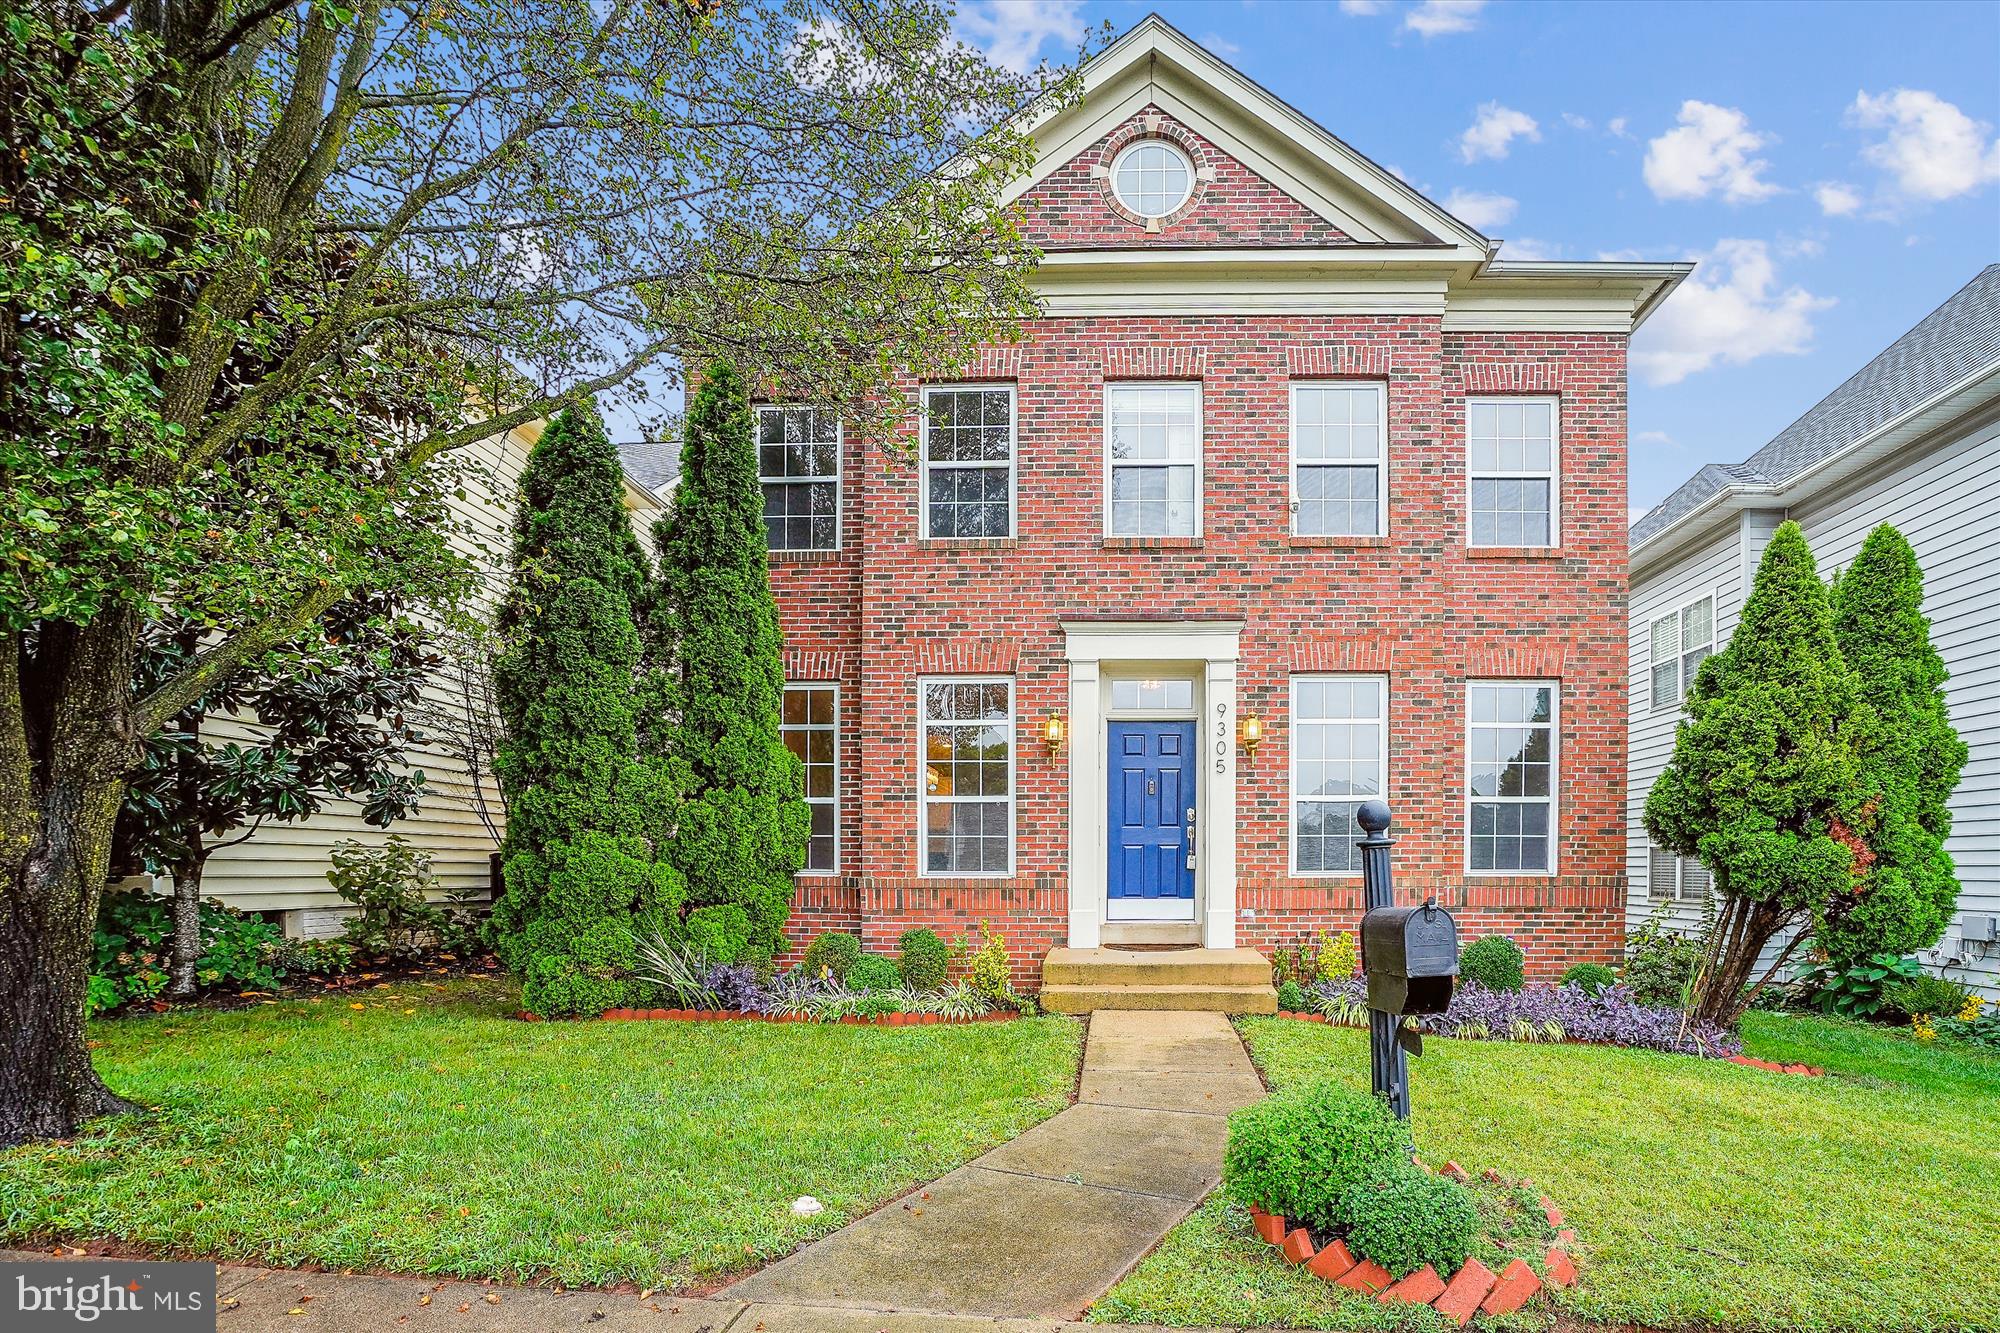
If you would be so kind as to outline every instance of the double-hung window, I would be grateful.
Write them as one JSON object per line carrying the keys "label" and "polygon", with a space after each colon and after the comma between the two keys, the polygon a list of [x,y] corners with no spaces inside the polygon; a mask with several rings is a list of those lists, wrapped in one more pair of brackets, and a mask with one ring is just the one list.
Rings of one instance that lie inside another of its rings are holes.
{"label": "double-hung window", "polygon": [[1011,872],[1014,732],[1010,680],[1003,678],[927,679],[919,683],[922,782],[920,802],[919,863],[925,875],[1004,875]]}
{"label": "double-hung window", "polygon": [[1386,419],[1383,385],[1298,382],[1291,387],[1294,534],[1302,536],[1381,536],[1386,528]]}
{"label": "double-hung window", "polygon": [[1011,386],[940,386],[925,389],[923,418],[924,536],[931,538],[1002,538],[1014,535],[1015,393]]}
{"label": "double-hung window", "polygon": [[1707,867],[1697,858],[1679,856],[1663,848],[1649,844],[1648,893],[1651,899],[1657,901],[1701,900],[1710,892],[1711,878]]}
{"label": "double-hung window", "polygon": [[840,475],[841,429],[837,414],[832,409],[798,405],[761,405],[756,408],[759,461],[768,549],[773,550],[835,550],[840,544]]}
{"label": "double-hung window", "polygon": [[1469,483],[1469,545],[1476,547],[1547,547],[1559,544],[1558,405],[1554,397],[1470,398],[1467,404]]}
{"label": "double-hung window", "polygon": [[1650,651],[1650,709],[1655,712],[1678,709],[1691,686],[1700,663],[1714,652],[1714,597],[1710,595],[1692,601],[1678,610],[1652,620],[1649,629]]}
{"label": "double-hung window", "polygon": [[1361,802],[1383,795],[1386,764],[1387,681],[1381,676],[1294,676],[1291,683],[1291,777],[1294,874],[1310,875],[1359,873],[1360,864],[1355,842],[1362,834],[1355,817]]}
{"label": "double-hung window", "polygon": [[1554,871],[1555,794],[1557,781],[1557,728],[1558,686],[1553,682],[1471,682],[1468,687],[1468,864],[1472,872],[1507,873],[1544,873]]}
{"label": "double-hung window", "polygon": [[838,869],[838,689],[832,684],[787,685],[783,692],[781,735],[784,744],[803,764],[805,796],[811,811],[811,835],[804,869],[806,873],[835,873]]}
{"label": "double-hung window", "polygon": [[1108,511],[1107,535],[1114,537],[1191,537],[1200,535],[1201,387],[1198,383],[1174,382],[1166,383],[1112,383],[1105,386]]}

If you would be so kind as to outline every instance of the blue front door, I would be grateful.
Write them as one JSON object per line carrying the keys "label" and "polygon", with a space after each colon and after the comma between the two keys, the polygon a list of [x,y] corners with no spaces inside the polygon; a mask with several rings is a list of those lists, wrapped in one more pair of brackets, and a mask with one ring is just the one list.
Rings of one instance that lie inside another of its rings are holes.
{"label": "blue front door", "polygon": [[1195,822],[1195,724],[1191,722],[1110,722],[1109,727],[1109,855],[1108,896],[1113,900],[1160,900],[1163,908],[1192,903],[1194,895],[1193,842]]}

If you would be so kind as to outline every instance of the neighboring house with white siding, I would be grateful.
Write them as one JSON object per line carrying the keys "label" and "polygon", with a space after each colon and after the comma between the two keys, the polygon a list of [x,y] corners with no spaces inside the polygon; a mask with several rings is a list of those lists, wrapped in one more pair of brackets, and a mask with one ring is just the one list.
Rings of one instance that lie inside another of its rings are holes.
{"label": "neighboring house with white siding", "polygon": [[[411,751],[409,766],[425,773],[426,789],[418,812],[382,830],[365,824],[358,803],[337,800],[307,821],[265,824],[247,841],[218,850],[205,864],[203,892],[241,910],[273,913],[291,935],[338,935],[345,910],[326,879],[334,846],[345,839],[378,844],[395,832],[429,855],[438,893],[486,894],[491,884],[491,860],[506,822],[494,778],[483,764],[468,764],[441,735]],[[477,452],[477,474],[454,507],[462,526],[453,544],[479,561],[482,576],[478,599],[482,611],[495,607],[507,588],[518,479],[543,425],[537,422],[469,447]],[[449,663],[424,693],[430,713],[461,717],[478,705],[466,697],[477,692],[485,663],[473,662],[471,682]],[[643,536],[660,509],[651,488],[628,480],[624,502]],[[204,734],[216,741],[255,738],[255,722],[218,717],[207,722]]]}
{"label": "neighboring house with white siding", "polygon": [[1628,921],[1633,927],[1657,915],[1680,927],[1697,924],[1709,889],[1704,869],[1651,846],[1641,819],[1646,795],[1671,756],[1681,699],[1700,659],[1729,641],[1770,533],[1787,517],[1801,523],[1824,577],[1851,563],[1872,528],[1890,522],[1911,542],[1925,575],[1925,613],[1950,676],[1946,691],[1951,720],[1971,752],[1951,804],[1953,827],[1948,844],[1962,882],[1958,913],[1937,947],[1921,955],[1932,968],[1996,997],[2000,992],[2000,641],[2000,263],[1991,266],[1742,464],[1707,466],[1632,526],[1630,548],[1630,725],[1628,801]]}

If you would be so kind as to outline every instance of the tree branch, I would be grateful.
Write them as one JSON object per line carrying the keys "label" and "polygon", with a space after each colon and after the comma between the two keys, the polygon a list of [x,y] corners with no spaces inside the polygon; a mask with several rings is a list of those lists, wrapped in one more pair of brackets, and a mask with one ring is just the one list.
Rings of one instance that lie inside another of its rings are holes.
{"label": "tree branch", "polygon": [[330,580],[316,584],[289,607],[228,636],[197,654],[178,672],[137,702],[133,711],[133,734],[148,738],[203,696],[214,684],[257,655],[300,634],[348,591],[342,584]]}

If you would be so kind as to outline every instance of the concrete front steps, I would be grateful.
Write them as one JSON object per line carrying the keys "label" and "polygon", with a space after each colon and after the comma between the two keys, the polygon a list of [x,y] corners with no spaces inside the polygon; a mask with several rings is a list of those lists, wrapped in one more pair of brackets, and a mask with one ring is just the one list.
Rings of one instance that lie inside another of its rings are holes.
{"label": "concrete front steps", "polygon": [[1198,948],[1147,950],[1057,948],[1044,958],[1040,1004],[1051,1012],[1080,1014],[1102,1009],[1133,1010],[1182,1010],[1269,1014],[1277,1011],[1276,993],[1270,983],[1270,963],[1254,950]]}

